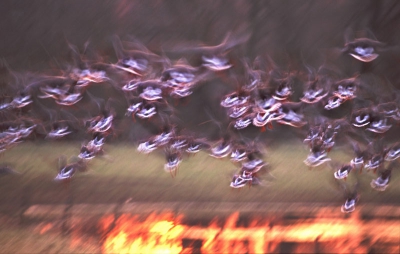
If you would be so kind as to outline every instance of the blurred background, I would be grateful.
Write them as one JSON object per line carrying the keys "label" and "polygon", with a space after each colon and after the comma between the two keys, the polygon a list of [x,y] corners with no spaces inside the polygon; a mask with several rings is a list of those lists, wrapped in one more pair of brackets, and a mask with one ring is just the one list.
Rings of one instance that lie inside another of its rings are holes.
{"label": "blurred background", "polygon": [[[387,80],[395,87],[400,88],[398,65],[400,61],[398,24],[400,20],[400,2],[388,0],[274,1],[252,0],[217,1],[213,0],[183,1],[140,0],[100,1],[95,0],[47,1],[24,1],[2,0],[0,11],[0,57],[16,72],[28,71],[38,73],[57,68],[72,61],[68,42],[82,49],[87,42],[108,63],[115,63],[117,59],[111,41],[112,35],[118,35],[122,40],[134,36],[153,52],[160,54],[185,42],[201,43],[205,45],[218,45],[230,31],[245,31],[250,33],[250,39],[237,49],[238,56],[253,59],[258,56],[269,56],[282,68],[304,69],[305,63],[316,68],[328,61],[342,71],[344,76],[351,76],[360,71],[367,71]],[[228,161],[215,160],[204,153],[184,161],[175,179],[164,172],[162,154],[141,155],[136,150],[136,143],[114,142],[104,147],[109,159],[96,159],[91,163],[89,172],[74,179],[67,187],[53,181],[57,171],[57,160],[61,155],[70,158],[78,153],[82,140],[41,142],[26,142],[0,154],[0,164],[12,166],[20,175],[0,175],[0,210],[15,236],[1,239],[8,247],[8,251],[31,251],[26,242],[21,243],[19,235],[25,235],[15,228],[25,224],[20,221],[29,207],[36,204],[124,204],[128,202],[223,202],[288,202],[325,203],[338,207],[337,213],[344,200],[343,191],[333,182],[333,170],[328,166],[323,166],[311,171],[303,162],[309,152],[290,127],[261,134],[267,148],[266,158],[273,176],[266,176],[267,185],[233,193],[228,184],[237,169]],[[392,50],[384,53],[365,70],[362,65],[334,53],[345,45],[345,31],[356,31],[369,29],[379,41],[384,42]],[[363,204],[399,205],[400,185],[393,185],[383,194],[370,189],[369,183],[374,176],[370,173],[350,177],[346,183],[351,189],[358,181]],[[182,110],[182,117],[197,124],[207,119],[206,115],[193,120],[193,110],[202,103],[218,105],[219,102],[198,97]],[[81,250],[79,246],[72,248],[69,243],[62,242],[59,246],[37,245],[39,252],[75,251]],[[143,127],[133,125],[128,133],[121,134],[129,141],[136,141],[148,134]],[[348,162],[353,155],[339,147],[331,152],[330,157],[339,163]],[[203,97],[217,98],[212,82],[201,93]],[[222,84],[214,81],[222,92],[230,91]],[[215,127],[203,126],[202,132],[215,131]],[[397,172],[393,175],[392,182],[397,183],[399,179]],[[217,116],[221,109],[214,109]]]}
{"label": "blurred background", "polygon": [[27,1],[4,1],[1,10],[2,23],[0,31],[2,39],[0,47],[0,55],[6,59],[13,68],[35,70],[54,62],[54,58],[60,61],[68,55],[67,41],[81,48],[88,41],[105,56],[115,58],[110,37],[116,34],[123,38],[132,34],[152,50],[159,52],[163,46],[184,41],[197,41],[209,45],[218,45],[229,31],[245,29],[251,33],[251,37],[245,48],[245,53],[249,58],[268,53],[278,63],[286,61],[301,61],[301,55],[310,63],[321,57],[320,50],[342,47],[344,43],[344,36],[346,29],[350,28],[354,31],[369,29],[374,33],[377,39],[390,45],[398,45],[399,36],[394,25],[398,20],[399,7],[396,1],[301,1],[232,1],[176,1],[172,2],[158,1],[93,1],[87,0],[62,2],[48,1],[33,2]]}

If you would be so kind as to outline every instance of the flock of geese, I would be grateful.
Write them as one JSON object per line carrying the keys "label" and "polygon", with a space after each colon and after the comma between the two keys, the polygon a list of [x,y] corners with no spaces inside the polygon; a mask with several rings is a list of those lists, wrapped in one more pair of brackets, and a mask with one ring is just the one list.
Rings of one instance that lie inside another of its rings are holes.
{"label": "flock of geese", "polygon": [[[184,53],[190,56],[191,63],[182,57],[172,61],[165,51],[159,54],[153,53],[137,40],[123,41],[115,35],[112,40],[117,59],[116,63],[109,63],[86,46],[82,54],[74,45],[69,45],[73,56],[73,62],[48,73],[15,73],[3,60],[1,72],[0,118],[0,153],[25,140],[41,138],[51,140],[74,136],[83,131],[87,142],[82,145],[77,161],[69,163],[64,159],[54,180],[64,181],[71,179],[77,172],[84,171],[88,161],[104,153],[103,148],[106,141],[125,131],[117,126],[121,118],[132,118],[132,124],[155,127],[155,134],[144,140],[138,140],[138,151],[147,154],[162,148],[166,159],[164,169],[171,174],[175,173],[185,154],[194,154],[202,150],[217,158],[229,157],[231,161],[240,166],[229,185],[234,188],[260,184],[258,173],[266,168],[267,163],[263,159],[263,143],[258,139],[247,140],[241,133],[245,129],[258,129],[261,134],[285,124],[302,136],[303,142],[309,149],[309,154],[303,162],[310,167],[315,167],[330,161],[328,154],[339,138],[351,147],[355,157],[349,162],[337,167],[333,177],[342,182],[353,171],[371,170],[377,173],[377,178],[372,180],[371,187],[378,191],[383,191],[388,187],[395,162],[400,156],[400,145],[395,138],[385,143],[386,134],[396,133],[400,120],[400,102],[399,91],[392,85],[387,97],[374,90],[367,77],[359,72],[349,77],[344,75],[328,64],[313,68],[304,64],[303,70],[287,70],[277,66],[269,56],[258,57],[251,61],[246,58],[239,59],[236,53],[249,38],[248,34],[236,35],[229,33],[221,44],[214,46],[192,45],[179,45],[170,50],[175,55]],[[176,113],[210,80],[222,80],[226,83],[234,84],[228,94],[218,94],[220,109],[224,109],[226,118],[218,119],[208,105],[203,105],[209,121],[219,128],[218,139],[211,139],[192,132],[188,134]],[[346,41],[339,54],[363,65],[371,64],[385,48],[385,44],[371,38],[364,37]],[[357,191],[348,192],[341,212],[353,212],[358,198]],[[118,111],[122,106],[124,113]]]}

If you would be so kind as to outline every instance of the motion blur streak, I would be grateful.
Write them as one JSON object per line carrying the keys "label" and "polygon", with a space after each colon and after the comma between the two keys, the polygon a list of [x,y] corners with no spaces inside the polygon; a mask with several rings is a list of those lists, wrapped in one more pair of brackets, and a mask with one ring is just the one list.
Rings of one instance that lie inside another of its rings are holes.
{"label": "motion blur streak", "polygon": [[[333,253],[352,253],[367,252],[366,246],[361,245],[363,239],[370,237],[370,243],[380,242],[393,243],[398,242],[398,233],[399,223],[378,220],[360,221],[356,216],[348,219],[320,218],[314,220],[308,219],[301,219],[287,225],[271,225],[269,221],[263,220],[251,219],[247,227],[238,225],[239,213],[232,213],[221,226],[214,221],[207,226],[189,226],[181,224],[181,218],[173,218],[170,214],[150,215],[142,223],[137,216],[123,215],[117,220],[114,228],[106,234],[106,239],[103,245],[103,253],[188,253],[193,252],[193,246],[182,247],[182,239],[202,240],[201,253],[264,253],[273,251],[279,243],[285,242],[302,243],[318,243],[323,246],[327,244]],[[101,223],[106,222],[110,218],[104,217]]]}

